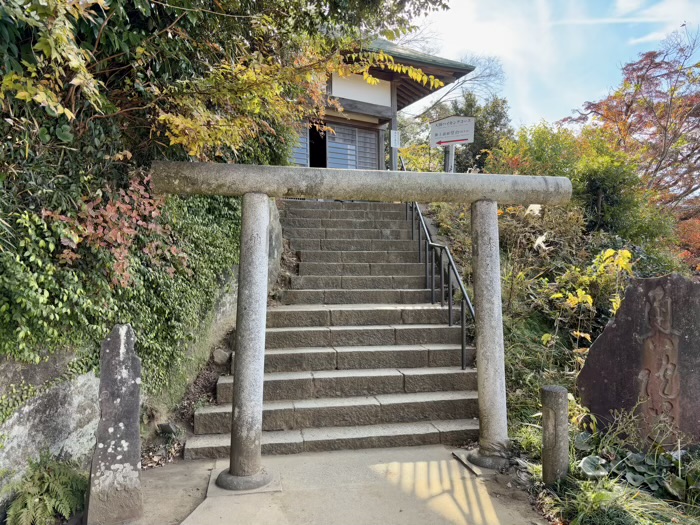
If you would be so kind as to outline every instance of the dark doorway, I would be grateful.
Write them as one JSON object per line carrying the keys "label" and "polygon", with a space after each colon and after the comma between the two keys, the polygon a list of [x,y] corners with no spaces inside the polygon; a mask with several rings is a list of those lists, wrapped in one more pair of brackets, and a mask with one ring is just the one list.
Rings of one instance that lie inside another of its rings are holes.
{"label": "dark doorway", "polygon": [[321,132],[313,127],[309,129],[309,163],[310,167],[323,168],[327,167],[326,146],[326,134]]}

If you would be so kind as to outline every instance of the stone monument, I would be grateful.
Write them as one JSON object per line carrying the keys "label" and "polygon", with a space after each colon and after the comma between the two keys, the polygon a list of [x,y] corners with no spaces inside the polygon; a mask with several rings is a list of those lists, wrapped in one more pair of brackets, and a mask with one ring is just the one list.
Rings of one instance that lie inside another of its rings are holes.
{"label": "stone monument", "polygon": [[99,400],[101,413],[96,434],[96,445],[92,461],[87,509],[85,516],[85,525],[115,525],[139,518],[143,512],[140,485],[140,463],[141,445],[139,427],[141,371],[141,362],[134,349],[135,337],[130,325],[117,325],[102,345],[100,361],[100,377]]}
{"label": "stone monument", "polygon": [[577,380],[577,385],[584,405],[605,425],[611,421],[611,410],[637,411],[641,434],[649,438],[660,425],[671,429],[670,437],[674,440],[681,434],[691,437],[695,443],[700,443],[700,325],[700,283],[687,280],[678,274],[658,278],[633,280],[625,292],[625,296],[617,315],[591,347],[587,360]]}

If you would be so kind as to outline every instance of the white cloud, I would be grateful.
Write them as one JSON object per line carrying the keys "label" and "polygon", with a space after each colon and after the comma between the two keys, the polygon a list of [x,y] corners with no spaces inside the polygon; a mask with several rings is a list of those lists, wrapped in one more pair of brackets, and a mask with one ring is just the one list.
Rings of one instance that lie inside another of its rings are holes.
{"label": "white cloud", "polygon": [[593,25],[610,25],[633,24],[655,24],[660,22],[657,18],[645,17],[607,17],[593,18],[586,17],[582,18],[563,19],[554,22],[555,25],[590,26]]}
{"label": "white cloud", "polygon": [[700,3],[696,0],[660,0],[639,12],[639,16],[650,18],[655,20],[662,27],[640,37],[630,39],[628,43],[632,45],[643,43],[657,42],[664,39],[667,34],[680,28],[682,24],[687,22],[694,26],[700,23]]}
{"label": "white cloud", "polygon": [[[687,20],[689,25],[700,23],[700,0],[617,0],[608,4],[579,0],[451,0],[451,10],[431,15],[429,19],[441,39],[438,55],[457,60],[470,53],[498,57],[503,65],[506,78],[503,94],[508,100],[514,125],[532,124],[544,119],[554,121],[563,118],[585,101],[602,97],[619,82],[619,65],[635,58],[635,49],[624,46],[625,42],[633,46],[655,42]],[[417,108],[410,108],[409,113],[418,113]]]}
{"label": "white cloud", "polygon": [[542,117],[533,102],[535,96],[533,79],[547,77],[560,61],[562,49],[556,44],[552,30],[551,0],[534,0],[528,3],[517,0],[505,0],[496,5],[488,5],[479,0],[460,0],[452,3],[451,10],[433,16],[433,26],[439,30],[442,42],[440,54],[449,58],[457,59],[468,54],[477,54],[495,56],[501,59],[506,73],[510,103],[521,122],[534,122]]}
{"label": "white cloud", "polygon": [[641,8],[646,2],[646,0],[616,0],[615,7],[615,13],[618,15],[626,15],[635,11]]}
{"label": "white cloud", "polygon": [[609,17],[583,17],[562,19],[555,22],[556,25],[586,26],[607,25],[626,25],[637,24],[661,26],[661,30],[655,29],[642,36],[629,39],[628,44],[635,45],[646,43],[657,42],[664,39],[667,34],[677,29],[685,22],[693,21],[697,24],[700,20],[700,3],[696,0],[658,0],[649,6],[647,0],[617,0],[615,7],[615,16]]}
{"label": "white cloud", "polygon": [[628,43],[633,46],[641,44],[657,42],[661,41],[667,37],[670,31],[655,31],[640,37],[629,39]]}

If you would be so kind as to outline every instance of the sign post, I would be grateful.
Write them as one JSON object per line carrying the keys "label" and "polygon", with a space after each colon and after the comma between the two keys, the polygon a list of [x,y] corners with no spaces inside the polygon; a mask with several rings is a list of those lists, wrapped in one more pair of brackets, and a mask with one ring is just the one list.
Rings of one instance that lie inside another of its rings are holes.
{"label": "sign post", "polygon": [[457,144],[468,144],[474,142],[475,117],[450,116],[431,123],[430,136],[430,146],[435,147],[442,146],[447,147],[445,162],[445,171],[451,173],[455,172],[455,148]]}
{"label": "sign post", "polygon": [[450,173],[455,173],[455,156],[456,144],[451,144],[446,147],[445,156],[445,164],[444,168],[445,172]]}

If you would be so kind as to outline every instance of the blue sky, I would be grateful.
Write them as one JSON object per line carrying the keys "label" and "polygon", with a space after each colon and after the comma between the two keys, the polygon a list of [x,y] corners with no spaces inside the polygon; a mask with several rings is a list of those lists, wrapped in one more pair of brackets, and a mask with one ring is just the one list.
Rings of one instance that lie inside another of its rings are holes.
{"label": "blue sky", "polygon": [[686,23],[689,28],[696,28],[700,23],[700,0],[450,0],[451,10],[429,16],[427,22],[440,39],[438,55],[458,60],[468,53],[497,56],[502,62],[506,78],[501,95],[506,97],[510,103],[512,122],[516,126],[533,124],[541,120],[555,121],[569,115],[585,101],[602,98],[621,81],[621,65],[636,59],[638,53],[657,48],[665,35]]}

